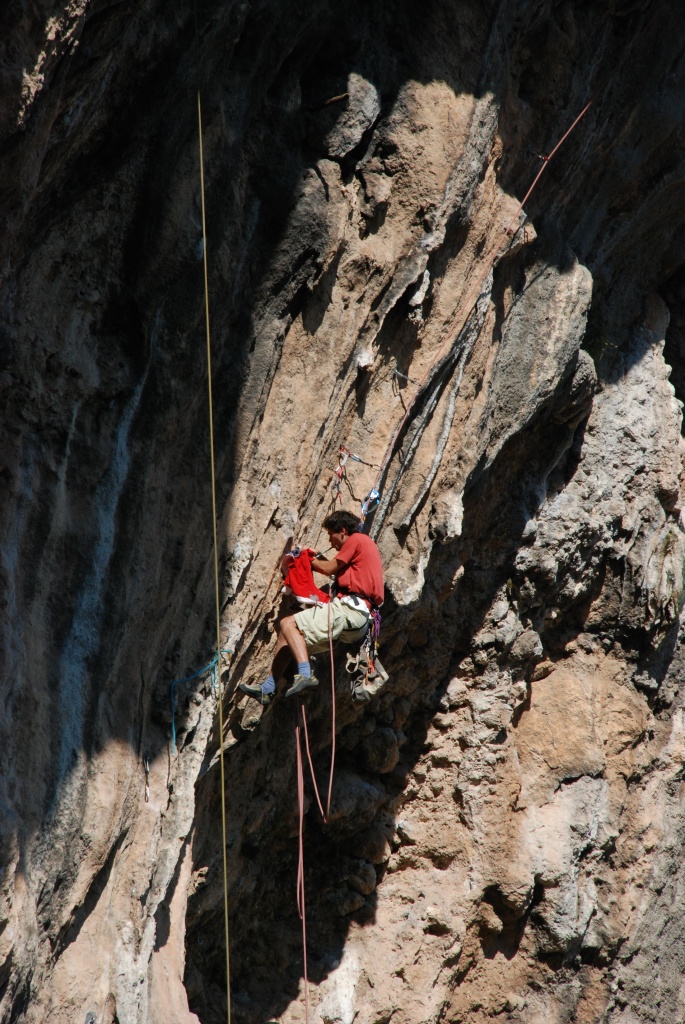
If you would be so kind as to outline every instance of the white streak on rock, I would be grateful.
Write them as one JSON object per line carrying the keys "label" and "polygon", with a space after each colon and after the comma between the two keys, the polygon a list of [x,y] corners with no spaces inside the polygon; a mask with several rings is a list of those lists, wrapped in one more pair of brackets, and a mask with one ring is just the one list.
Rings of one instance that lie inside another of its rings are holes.
{"label": "white streak on rock", "polygon": [[90,672],[89,659],[97,652],[102,621],[103,602],[115,540],[117,511],[130,466],[129,434],[147,377],[147,371],[136,388],[120,420],[116,434],[111,464],[95,497],[97,536],[88,572],[77,603],[69,632],[60,656],[59,688],[60,708],[60,743],[58,779],[62,780],[69,768],[73,756],[79,753],[83,740],[83,721],[86,683]]}

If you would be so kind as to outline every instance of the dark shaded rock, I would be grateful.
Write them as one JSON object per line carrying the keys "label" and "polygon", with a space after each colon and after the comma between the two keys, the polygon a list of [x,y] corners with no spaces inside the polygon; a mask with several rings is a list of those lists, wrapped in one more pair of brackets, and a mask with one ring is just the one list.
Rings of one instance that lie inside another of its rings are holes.
{"label": "dark shaded rock", "polygon": [[368,737],[362,741],[362,750],[366,766],[371,771],[384,774],[393,770],[398,762],[399,754],[397,735],[395,731],[388,727],[379,727]]}

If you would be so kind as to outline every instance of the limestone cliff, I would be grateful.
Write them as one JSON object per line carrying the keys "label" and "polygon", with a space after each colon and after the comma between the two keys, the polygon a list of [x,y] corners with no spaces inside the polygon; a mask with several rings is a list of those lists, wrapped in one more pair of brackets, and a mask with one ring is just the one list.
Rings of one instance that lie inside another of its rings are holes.
{"label": "limestone cliff", "polygon": [[[2,503],[2,692],[0,802],[0,1017],[4,1023],[213,1024],[226,1018],[217,700],[208,672],[175,687],[177,747],[170,746],[170,685],[207,664],[213,654],[213,561],[196,93],[203,101],[223,642],[232,652],[223,666],[232,1013],[238,1024],[302,1020],[302,947],[295,901],[297,853],[294,711],[284,699],[265,711],[234,688],[266,673],[280,604],[276,567],[288,542],[319,545],[341,444],[370,464],[349,463],[343,504],[356,511],[381,470],[381,502],[367,523],[382,552],[388,584],[380,655],[390,678],[360,702],[351,696],[343,648],[336,653],[337,763],[330,824],[320,822],[308,782],[305,833],[311,1020],[348,1024],[509,1021],[521,1024],[672,1024],[685,1019],[683,758],[685,754],[681,401],[685,388],[685,25],[678,5],[661,0],[444,0],[334,3],[330,0],[140,0],[21,0],[4,4],[0,60]],[[324,783],[331,747],[329,666],[319,657],[320,690],[307,699],[314,766]],[[518,205],[551,149],[590,100],[592,105],[549,163],[521,214]]]}

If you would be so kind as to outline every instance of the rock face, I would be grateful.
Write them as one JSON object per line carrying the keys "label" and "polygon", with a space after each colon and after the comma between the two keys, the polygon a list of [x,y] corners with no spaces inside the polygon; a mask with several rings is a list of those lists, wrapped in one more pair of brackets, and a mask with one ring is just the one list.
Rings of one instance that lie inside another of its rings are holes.
{"label": "rock face", "polygon": [[[0,1016],[3,1022],[213,1024],[226,1018],[221,807],[216,681],[206,669],[214,647],[214,576],[196,87],[202,94],[222,625],[227,862],[232,1016],[242,1024],[303,1020],[302,936],[295,901],[298,825],[293,708],[281,700],[266,712],[234,688],[267,673],[281,601],[276,566],[288,543],[324,544],[341,444],[364,460],[347,464],[342,503],[354,511],[376,483],[382,498],[366,522],[383,555],[387,587],[380,655],[387,672],[362,703],[351,696],[343,648],[335,656],[337,751],[330,820],[323,824],[307,778],[304,829],[310,1019],[341,1024],[508,1021],[529,1024],[668,1024],[685,1019],[682,766],[685,754],[681,401],[685,391],[684,37],[677,4],[610,1],[331,3],[327,0],[175,3],[17,0],[4,14],[0,70],[2,445],[2,688],[0,803]],[[325,795],[331,754],[330,666],[319,657],[320,690],[306,698],[312,762]],[[591,106],[548,164],[541,161],[591,99]],[[521,212],[520,201],[540,168],[545,170]]]}

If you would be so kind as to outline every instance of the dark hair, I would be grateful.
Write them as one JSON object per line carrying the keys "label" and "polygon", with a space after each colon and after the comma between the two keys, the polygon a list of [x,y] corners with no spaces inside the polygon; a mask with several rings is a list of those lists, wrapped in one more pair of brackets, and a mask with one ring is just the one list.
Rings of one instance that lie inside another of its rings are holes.
{"label": "dark hair", "polygon": [[323,522],[324,529],[335,532],[345,529],[348,535],[358,532],[360,527],[360,521],[359,517],[348,511],[342,510],[338,510],[329,515]]}

